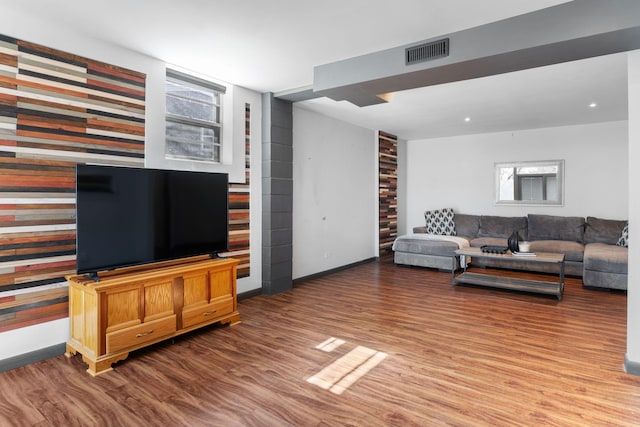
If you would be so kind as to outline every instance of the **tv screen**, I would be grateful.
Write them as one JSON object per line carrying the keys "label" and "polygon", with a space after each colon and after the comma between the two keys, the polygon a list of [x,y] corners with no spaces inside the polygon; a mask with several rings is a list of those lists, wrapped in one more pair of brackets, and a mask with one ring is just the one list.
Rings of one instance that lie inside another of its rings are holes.
{"label": "tv screen", "polygon": [[77,274],[91,273],[123,267],[206,254],[214,254],[228,250],[228,174],[149,169],[79,164],[76,169],[76,180]]}

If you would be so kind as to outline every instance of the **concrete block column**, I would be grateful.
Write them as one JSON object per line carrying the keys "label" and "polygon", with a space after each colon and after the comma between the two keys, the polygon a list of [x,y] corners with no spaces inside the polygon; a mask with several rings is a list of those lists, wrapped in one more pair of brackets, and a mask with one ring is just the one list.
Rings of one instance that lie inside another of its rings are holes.
{"label": "concrete block column", "polygon": [[263,225],[262,236],[262,288],[264,294],[272,295],[292,289],[292,243],[293,169],[292,102],[276,99],[272,93],[263,93],[262,98],[262,137],[262,221]]}

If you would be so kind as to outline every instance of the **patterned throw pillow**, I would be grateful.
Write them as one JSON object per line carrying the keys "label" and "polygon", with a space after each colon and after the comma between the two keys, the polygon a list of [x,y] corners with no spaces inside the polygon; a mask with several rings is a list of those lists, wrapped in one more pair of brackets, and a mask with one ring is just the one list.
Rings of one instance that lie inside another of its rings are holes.
{"label": "patterned throw pillow", "polygon": [[626,224],[622,231],[622,234],[617,243],[618,246],[628,247],[629,235],[629,226],[630,225]]}
{"label": "patterned throw pillow", "polygon": [[426,232],[430,234],[447,235],[456,235],[454,217],[453,209],[449,208],[445,208],[445,209],[426,211],[425,210]]}

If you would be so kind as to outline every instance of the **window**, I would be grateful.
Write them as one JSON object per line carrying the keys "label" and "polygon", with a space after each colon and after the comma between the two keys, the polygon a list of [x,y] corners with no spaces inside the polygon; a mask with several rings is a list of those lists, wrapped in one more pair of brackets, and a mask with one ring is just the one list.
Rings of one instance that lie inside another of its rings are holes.
{"label": "window", "polygon": [[227,91],[225,87],[208,81],[173,70],[167,69],[166,74],[166,142],[165,157],[172,159],[185,159],[221,163],[222,135],[222,95]]}

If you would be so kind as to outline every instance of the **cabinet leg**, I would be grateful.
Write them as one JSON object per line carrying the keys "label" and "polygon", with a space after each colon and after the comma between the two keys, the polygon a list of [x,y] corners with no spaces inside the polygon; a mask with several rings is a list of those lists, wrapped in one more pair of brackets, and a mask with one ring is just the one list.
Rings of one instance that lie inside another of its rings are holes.
{"label": "cabinet leg", "polygon": [[77,354],[77,350],[76,349],[72,347],[67,343],[66,345],[66,349],[65,353],[64,353],[67,358],[70,358],[76,355]]}
{"label": "cabinet leg", "polygon": [[241,322],[240,318],[240,314],[237,312],[219,321],[220,324],[228,324],[231,326],[235,325]]}
{"label": "cabinet leg", "polygon": [[120,354],[99,360],[90,360],[83,355],[83,360],[88,366],[87,372],[94,377],[106,372],[113,370],[111,365],[120,361],[124,360],[128,357],[129,353]]}

